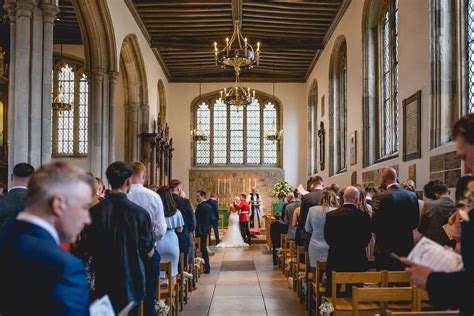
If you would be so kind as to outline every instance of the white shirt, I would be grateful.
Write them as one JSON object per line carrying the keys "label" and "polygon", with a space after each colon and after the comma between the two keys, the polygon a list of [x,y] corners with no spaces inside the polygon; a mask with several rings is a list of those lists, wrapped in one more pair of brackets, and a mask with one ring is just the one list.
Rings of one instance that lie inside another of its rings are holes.
{"label": "white shirt", "polygon": [[400,185],[397,183],[393,183],[387,186],[387,190],[391,187],[395,185]]}
{"label": "white shirt", "polygon": [[53,226],[45,220],[33,214],[26,212],[20,212],[17,217],[16,219],[22,221],[38,226],[42,228],[48,232],[51,235],[58,245],[60,244],[60,241],[58,233],[54,226]]}
{"label": "white shirt", "polygon": [[127,195],[128,199],[133,202],[147,210],[151,218],[151,219],[155,240],[159,240],[162,239],[166,232],[167,226],[164,215],[164,211],[163,204],[161,198],[158,194],[151,190],[145,187],[141,184],[132,184],[129,192]]}
{"label": "white shirt", "polygon": [[11,187],[8,191],[10,191],[14,189],[18,189],[19,188],[27,190],[27,187],[21,186],[15,186]]}

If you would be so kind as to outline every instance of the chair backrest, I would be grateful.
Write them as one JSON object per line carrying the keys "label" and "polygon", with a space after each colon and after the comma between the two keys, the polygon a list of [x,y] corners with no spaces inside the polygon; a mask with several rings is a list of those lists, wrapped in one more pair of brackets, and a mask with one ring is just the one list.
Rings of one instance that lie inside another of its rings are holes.
{"label": "chair backrest", "polygon": [[389,287],[394,283],[410,283],[410,276],[407,272],[403,271],[383,271],[385,274],[384,286]]}
{"label": "chair backrest", "polygon": [[427,291],[425,290],[420,288],[416,288],[416,310],[418,311],[422,311],[423,303],[424,302],[429,302],[429,295]]}
{"label": "chair backrest", "polygon": [[391,287],[369,288],[359,288],[354,286],[352,293],[353,315],[358,316],[359,306],[359,302],[394,302],[409,301],[413,303],[411,305],[413,309],[414,307],[413,301],[414,302],[416,298],[415,289],[414,287]]}
{"label": "chair backrest", "polygon": [[317,284],[323,285],[324,274],[326,273],[326,261],[322,261],[318,260],[316,262],[315,268],[313,272],[313,281],[316,285]]}
{"label": "chair backrest", "polygon": [[299,273],[299,263],[301,262],[305,262],[301,260],[304,260],[303,256],[304,254],[304,246],[298,246],[296,247],[297,251],[297,257],[296,255],[297,261],[297,270]]}
{"label": "chair backrest", "polygon": [[178,269],[179,269],[180,274],[183,274],[185,268],[184,257],[184,253],[182,252],[180,252],[179,261]]}
{"label": "chair backrest", "polygon": [[172,263],[170,262],[160,262],[160,272],[165,272],[166,279],[168,280],[168,287],[166,288],[161,288],[159,283],[158,285],[157,292],[157,300],[160,300],[161,294],[167,294],[171,295],[173,290],[173,286],[172,279],[173,279],[172,274]]}
{"label": "chair backrest", "polygon": [[459,315],[459,311],[440,311],[420,312],[393,312],[389,311],[387,315],[390,316],[439,316],[455,316]]}
{"label": "chair backrest", "polygon": [[383,282],[383,272],[334,272],[333,270],[332,274],[331,291],[331,296],[334,303],[337,297],[337,285],[341,285],[361,283],[378,283],[380,286]]}
{"label": "chair backrest", "polygon": [[201,253],[200,248],[201,250],[200,244],[201,246],[201,241],[199,237],[194,237],[193,241],[195,246],[196,257],[201,257]]}
{"label": "chair backrest", "polygon": [[292,259],[293,257],[293,255],[295,251],[295,245],[296,245],[294,240],[290,240],[289,244],[290,256]]}

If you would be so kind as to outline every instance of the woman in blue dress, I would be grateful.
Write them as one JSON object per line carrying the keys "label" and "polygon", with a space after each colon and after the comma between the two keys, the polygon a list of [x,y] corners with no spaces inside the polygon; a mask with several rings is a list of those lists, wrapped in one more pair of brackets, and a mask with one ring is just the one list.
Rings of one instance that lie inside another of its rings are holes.
{"label": "woman in blue dress", "polygon": [[[182,232],[184,223],[183,217],[180,211],[178,210],[170,191],[168,187],[161,187],[158,191],[163,203],[165,219],[167,226],[167,231],[163,238],[157,241],[157,248],[158,252],[161,257],[161,262],[172,262],[172,269],[173,285],[176,281],[176,276],[178,273],[179,253],[179,241],[176,232]],[[165,276],[164,271],[161,275],[163,279]]]}

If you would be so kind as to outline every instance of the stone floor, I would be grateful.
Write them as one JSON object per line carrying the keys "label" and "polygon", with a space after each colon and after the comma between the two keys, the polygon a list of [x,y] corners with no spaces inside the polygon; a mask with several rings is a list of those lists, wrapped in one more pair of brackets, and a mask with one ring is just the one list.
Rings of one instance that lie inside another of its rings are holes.
{"label": "stone floor", "polygon": [[279,269],[273,268],[272,263],[272,257],[266,245],[254,244],[248,249],[218,249],[211,247],[215,253],[211,258],[211,274],[207,275],[203,274],[198,283],[197,291],[192,292],[188,303],[185,307],[183,316],[220,315],[230,316],[237,315],[241,316],[268,315],[305,315],[304,307],[298,301],[294,292],[288,288],[287,281]]}

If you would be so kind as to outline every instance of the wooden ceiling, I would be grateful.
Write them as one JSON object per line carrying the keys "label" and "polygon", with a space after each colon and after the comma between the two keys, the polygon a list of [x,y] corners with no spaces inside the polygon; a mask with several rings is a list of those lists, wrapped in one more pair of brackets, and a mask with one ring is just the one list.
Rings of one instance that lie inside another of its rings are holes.
{"label": "wooden ceiling", "polygon": [[260,40],[261,50],[260,66],[250,70],[244,70],[241,77],[243,81],[290,82],[305,82],[310,73],[319,54],[350,0],[184,0],[180,1],[164,0],[125,0],[134,15],[142,30],[146,34],[170,82],[202,82],[234,81],[234,72],[228,69],[224,70],[215,65],[213,50],[213,42],[217,41],[219,47],[223,47],[226,38],[231,36],[233,29],[233,20],[238,19],[242,22],[242,34],[254,45]]}
{"label": "wooden ceiling", "polygon": [[59,0],[59,7],[60,11],[57,15],[57,18],[55,22],[54,33],[54,44],[74,44],[78,45],[82,44],[82,40],[79,26],[73,6],[70,0]]}

